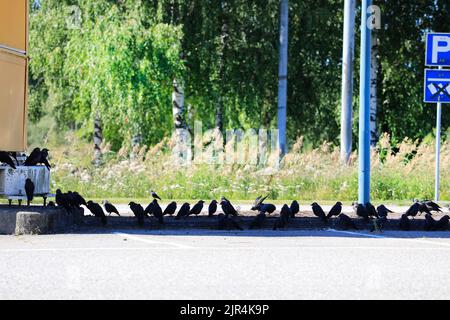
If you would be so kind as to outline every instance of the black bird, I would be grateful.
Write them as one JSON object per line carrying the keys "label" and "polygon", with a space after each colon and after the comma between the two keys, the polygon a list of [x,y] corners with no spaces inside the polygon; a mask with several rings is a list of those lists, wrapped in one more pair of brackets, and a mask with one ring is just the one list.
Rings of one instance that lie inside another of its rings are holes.
{"label": "black bird", "polygon": [[157,199],[161,201],[161,198],[155,193],[157,192],[151,191],[151,194],[154,199]]}
{"label": "black bird", "polygon": [[204,204],[204,201],[202,200],[200,200],[193,206],[189,213],[189,215],[194,215],[198,216],[201,212],[203,208]]}
{"label": "black bird", "polygon": [[105,214],[102,208],[99,204],[92,201],[88,201],[87,203],[87,207],[95,217],[100,218],[101,221],[103,225],[106,225],[107,223],[107,219]]}
{"label": "black bird", "polygon": [[295,200],[291,203],[290,209],[291,211],[291,218],[295,218],[295,216],[298,212],[299,214],[300,208],[299,203]]}
{"label": "black bird", "polygon": [[62,193],[60,189],[57,189],[56,192],[55,201],[58,206],[62,207],[69,213],[71,213],[71,207],[66,195]]}
{"label": "black bird", "polygon": [[403,214],[401,217],[400,221],[399,228],[404,231],[409,231],[411,227],[411,224],[407,214]]}
{"label": "black bird", "polygon": [[236,230],[234,229],[240,230],[244,230],[236,221],[228,216],[228,215],[222,213],[218,215],[218,229],[221,230]]}
{"label": "black bird", "polygon": [[110,216],[113,213],[120,217],[120,213],[119,213],[117,208],[111,203],[109,201],[105,200],[103,204],[104,204],[105,209],[109,214]]}
{"label": "black bird", "polygon": [[158,203],[157,199],[154,199],[152,203],[153,203],[152,208],[152,213],[157,219],[160,224],[164,224],[163,213],[162,209]]}
{"label": "black bird", "polygon": [[130,202],[129,205],[130,208],[134,214],[137,219],[138,225],[142,227],[144,224],[144,215],[145,217],[144,209],[141,205],[134,202]]}
{"label": "black bird", "polygon": [[249,227],[249,229],[259,229],[263,227],[266,219],[266,215],[264,212],[260,212],[254,219],[251,223]]}
{"label": "black bird", "polygon": [[425,204],[430,211],[441,212],[442,212],[441,209],[442,209],[439,205],[434,202],[430,200],[427,200],[423,202],[425,203]]}
{"label": "black bird", "polygon": [[312,204],[311,204],[314,215],[319,218],[325,223],[327,223],[327,217],[324,212],[321,206],[315,202]]}
{"label": "black bird", "polygon": [[289,206],[285,204],[282,208],[280,212],[280,216],[275,222],[273,229],[274,230],[281,229],[279,228],[284,229],[287,225],[288,221],[291,215],[291,212]]}
{"label": "black bird", "polygon": [[369,216],[366,207],[362,204],[357,204],[356,211],[357,216],[358,216],[364,219],[366,222],[369,221]]}
{"label": "black bird", "polygon": [[334,216],[339,216],[341,214],[342,210],[342,204],[341,202],[337,202],[331,209],[328,214],[327,216],[327,220],[328,219]]}
{"label": "black bird", "polygon": [[55,207],[56,206],[55,203],[56,202],[50,201],[47,206],[48,207]]}
{"label": "black bird", "polygon": [[436,221],[429,212],[425,216],[425,225],[424,227],[425,231],[431,231],[435,230],[436,225]]}
{"label": "black bird", "polygon": [[25,161],[23,165],[26,166],[35,166],[40,162],[41,158],[41,152],[40,148],[35,148],[30,154]]}
{"label": "black bird", "polygon": [[256,198],[254,203],[251,209],[253,211],[259,210],[260,206],[262,205],[264,201],[268,196],[263,197],[261,196],[260,196]]}
{"label": "black bird", "polygon": [[145,208],[144,213],[144,215],[148,217],[149,216],[153,214],[153,208],[154,204],[153,201]]}
{"label": "black bird", "polygon": [[420,205],[419,202],[416,202],[405,212],[406,216],[411,217],[409,216],[414,217],[418,215],[420,209]]}
{"label": "black bird", "polygon": [[367,204],[366,202],[365,208],[366,206],[367,213],[369,217],[374,217],[378,218],[378,215],[376,210],[374,206],[369,202]]}
{"label": "black bird", "polygon": [[435,226],[435,230],[438,231],[444,231],[448,230],[449,223],[450,217],[447,215],[446,215],[440,219],[440,220],[436,222]]}
{"label": "black bird", "polygon": [[34,195],[35,187],[34,183],[28,178],[25,183],[25,188],[27,199],[27,206],[30,206],[30,204],[33,200]]}
{"label": "black bird", "polygon": [[41,163],[45,165],[48,170],[52,169],[48,161],[49,150],[45,148],[41,150],[40,155],[39,163]]}
{"label": "black bird", "polygon": [[238,214],[236,210],[233,206],[228,200],[225,199],[220,202],[220,204],[221,206],[224,214],[228,216],[230,215],[237,216]]}
{"label": "black bird", "polygon": [[387,218],[388,214],[388,213],[392,213],[394,212],[388,209],[388,208],[383,205],[381,205],[377,207],[377,212],[379,217],[382,218]]}
{"label": "black bird", "polygon": [[177,208],[177,203],[175,202],[171,202],[165,209],[163,213],[163,215],[170,215],[172,216],[175,212]]}
{"label": "black bird", "polygon": [[217,210],[217,206],[218,202],[216,200],[212,200],[208,208],[208,214],[210,217],[214,215],[215,214]]}
{"label": "black bird", "polygon": [[190,204],[188,203],[184,203],[179,210],[177,216],[174,218],[177,220],[181,219],[181,217],[184,217],[189,215],[190,209]]}
{"label": "black bird", "polygon": [[419,215],[421,215],[423,213],[430,214],[431,216],[431,212],[427,205],[423,202],[418,202],[419,206]]}
{"label": "black bird", "polygon": [[260,205],[259,206],[257,210],[261,211],[259,212],[264,212],[270,214],[274,213],[277,208],[274,204],[270,203],[264,203]]}
{"label": "black bird", "polygon": [[74,200],[76,203],[79,208],[82,204],[83,205],[87,207],[87,203],[85,199],[77,192],[75,192],[77,191],[73,192],[73,196]]}
{"label": "black bird", "polygon": [[16,169],[14,162],[8,153],[3,151],[0,151],[0,163],[4,163],[10,166],[11,168]]}
{"label": "black bird", "polygon": [[351,229],[358,230],[357,226],[351,218],[345,214],[340,214],[339,217],[339,224],[345,229]]}

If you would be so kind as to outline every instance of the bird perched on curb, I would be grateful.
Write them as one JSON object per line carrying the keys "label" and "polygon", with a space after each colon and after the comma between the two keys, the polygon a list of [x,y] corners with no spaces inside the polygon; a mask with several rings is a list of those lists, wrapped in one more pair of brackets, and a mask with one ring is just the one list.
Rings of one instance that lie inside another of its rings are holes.
{"label": "bird perched on curb", "polygon": [[351,229],[358,230],[357,226],[356,225],[352,219],[348,216],[344,214],[340,214],[339,217],[339,224],[345,229]]}
{"label": "bird perched on curb", "polygon": [[407,217],[416,217],[419,212],[420,208],[420,204],[419,202],[415,202],[414,204],[410,206],[410,207],[405,213]]}
{"label": "bird perched on curb", "polygon": [[224,198],[220,203],[221,206],[224,214],[228,216],[230,215],[235,216],[239,215],[238,214],[236,210],[233,206],[228,200]]}
{"label": "bird perched on curb", "polygon": [[369,202],[368,201],[365,205],[366,210],[369,217],[373,217],[378,218],[378,215],[376,210],[374,206]]}
{"label": "bird perched on curb", "polygon": [[280,212],[280,217],[276,220],[274,225],[273,230],[282,229],[284,229],[287,225],[289,219],[291,215],[291,212],[289,207],[286,203],[282,208]]}
{"label": "bird perched on curb", "polygon": [[190,209],[190,204],[188,203],[184,203],[179,210],[177,216],[174,218],[177,220],[181,219],[181,217],[184,217],[189,215]]}
{"label": "bird perched on curb", "polygon": [[212,216],[216,213],[217,209],[217,204],[218,204],[217,200],[212,200],[208,208],[208,216]]}
{"label": "bird perched on curb", "polygon": [[4,163],[11,167],[11,168],[16,169],[16,165],[15,165],[13,160],[7,152],[1,151],[0,152],[0,163]]}
{"label": "bird perched on curb", "polygon": [[144,215],[148,217],[152,215],[153,213],[153,205],[154,205],[153,201],[145,208],[144,213]]}
{"label": "bird perched on curb", "polygon": [[162,209],[158,203],[157,199],[154,199],[152,203],[152,213],[157,220],[158,220],[159,224],[164,224],[163,213]]}
{"label": "bird perched on curb", "polygon": [[422,202],[425,204],[429,211],[442,212],[441,207],[437,204],[434,202],[430,200],[426,200]]}
{"label": "bird perched on curb", "polygon": [[63,207],[70,215],[71,211],[71,207],[66,195],[62,193],[63,192],[59,189],[56,190],[55,200],[56,204],[61,207]]}
{"label": "bird perched on curb", "polygon": [[94,216],[100,219],[103,225],[106,225],[107,223],[107,219],[105,214],[102,208],[99,204],[92,201],[88,201],[87,203],[87,207],[91,212]]}
{"label": "bird perched on curb", "polygon": [[130,202],[129,205],[130,208],[134,214],[137,219],[138,225],[142,227],[144,224],[144,215],[145,217],[144,208],[139,204],[134,202]]}
{"label": "bird perched on curb", "polygon": [[436,222],[432,216],[431,213],[427,213],[425,216],[425,223],[424,227],[425,231],[433,231],[435,230]]}
{"label": "bird perched on curb", "polygon": [[108,214],[109,212],[109,216],[113,213],[120,217],[120,215],[117,209],[113,204],[106,200],[104,200],[103,203],[105,209]]}
{"label": "bird perched on curb", "polygon": [[299,203],[295,200],[291,203],[290,207],[291,213],[291,218],[295,218],[296,214],[298,214],[300,210],[300,208]]}
{"label": "bird perched on curb", "polygon": [[359,217],[363,218],[365,222],[369,221],[369,216],[366,207],[362,204],[357,204],[356,207],[356,215]]}
{"label": "bird perched on curb", "polygon": [[328,214],[327,217],[327,219],[332,218],[333,216],[337,216],[336,217],[340,215],[342,211],[342,204],[341,202],[337,202],[331,209]]}
{"label": "bird perched on curb", "polygon": [[198,216],[201,212],[203,208],[204,204],[204,201],[202,200],[200,200],[193,206],[189,213],[189,215],[194,215]]}
{"label": "bird perched on curb", "polygon": [[392,213],[394,212],[388,209],[388,208],[383,205],[381,205],[377,207],[377,212],[379,217],[382,218],[386,218],[388,217],[388,213]]}
{"label": "bird perched on curb", "polygon": [[80,207],[82,205],[83,205],[87,207],[87,203],[85,199],[77,192],[75,192],[77,191],[73,192],[73,195],[74,201],[78,204],[76,205]]}
{"label": "bird perched on curb", "polygon": [[406,213],[401,216],[399,227],[402,231],[410,231],[411,225],[410,221],[407,214]]}
{"label": "bird perched on curb", "polygon": [[172,216],[175,212],[177,208],[177,203],[174,201],[170,203],[165,209],[163,213],[163,215],[168,215]]}
{"label": "bird perched on curb", "polygon": [[160,197],[156,194],[157,193],[152,190],[151,193],[152,197],[155,199],[162,201]]}
{"label": "bird perched on curb", "polygon": [[325,223],[327,223],[327,217],[324,212],[322,208],[318,203],[315,202],[311,204],[314,215],[319,218]]}
{"label": "bird perched on curb", "polygon": [[27,199],[27,206],[30,206],[30,204],[33,200],[34,196],[35,186],[31,179],[27,178],[25,184],[25,188]]}

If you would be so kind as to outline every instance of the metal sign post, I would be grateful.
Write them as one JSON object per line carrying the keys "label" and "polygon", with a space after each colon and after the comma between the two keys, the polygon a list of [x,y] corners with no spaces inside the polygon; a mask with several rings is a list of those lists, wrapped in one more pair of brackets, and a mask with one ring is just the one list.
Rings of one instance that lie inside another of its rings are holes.
{"label": "metal sign post", "polygon": [[436,155],[435,178],[435,202],[439,201],[440,181],[440,161],[442,114],[442,103],[450,103],[450,70],[444,70],[443,66],[450,66],[450,34],[446,33],[430,33],[427,35],[426,52],[426,66],[438,66],[439,70],[433,69],[425,69],[425,94],[424,103],[437,103],[436,137]]}

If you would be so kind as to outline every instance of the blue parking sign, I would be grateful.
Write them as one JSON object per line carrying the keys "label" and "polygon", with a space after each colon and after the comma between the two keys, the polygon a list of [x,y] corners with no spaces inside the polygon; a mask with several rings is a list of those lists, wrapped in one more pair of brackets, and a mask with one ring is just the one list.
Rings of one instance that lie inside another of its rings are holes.
{"label": "blue parking sign", "polygon": [[425,97],[424,101],[427,103],[450,103],[450,70],[425,69]]}
{"label": "blue parking sign", "polygon": [[427,33],[426,48],[426,66],[450,66],[450,33]]}

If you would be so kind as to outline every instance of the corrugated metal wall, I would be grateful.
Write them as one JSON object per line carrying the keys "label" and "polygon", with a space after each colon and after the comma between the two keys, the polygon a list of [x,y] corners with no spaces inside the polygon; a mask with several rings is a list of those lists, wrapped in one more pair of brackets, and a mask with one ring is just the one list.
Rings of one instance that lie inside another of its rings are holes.
{"label": "corrugated metal wall", "polygon": [[27,100],[28,78],[28,0],[0,0],[0,150],[7,151],[24,151],[27,147]]}

